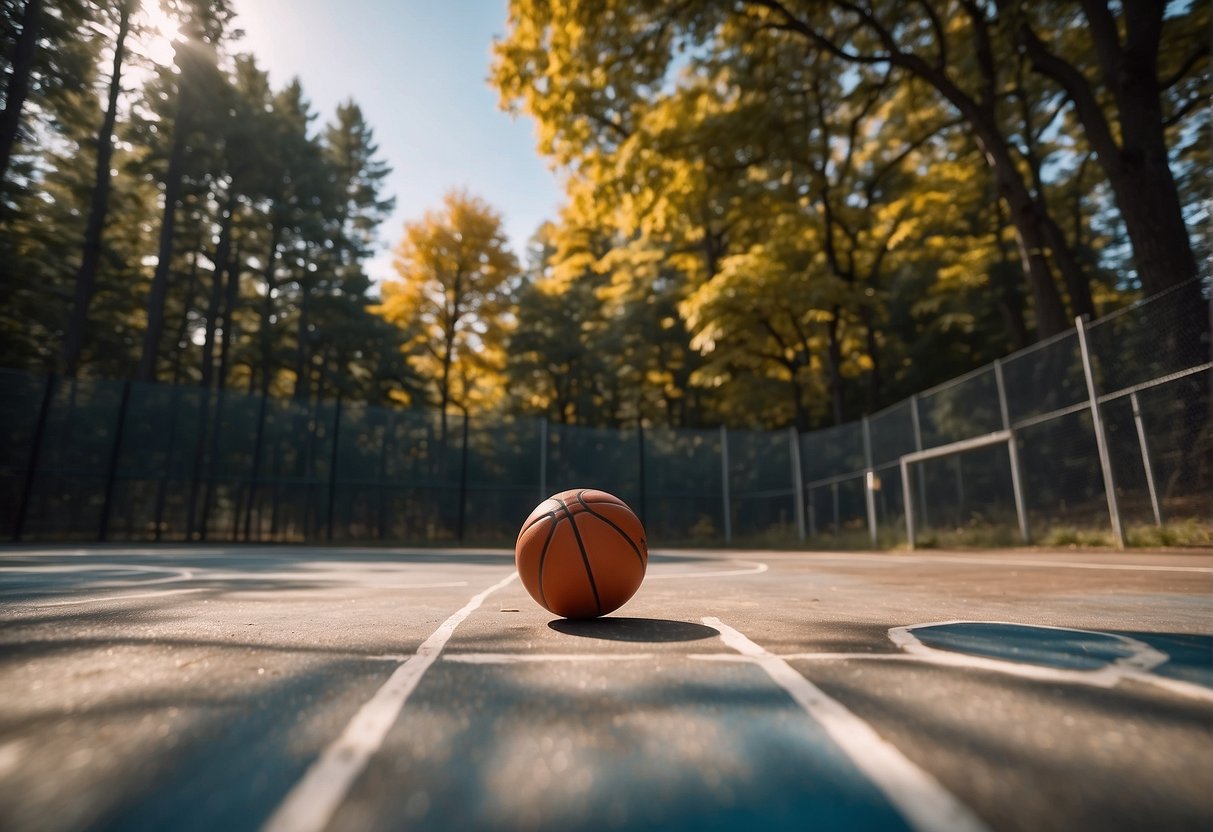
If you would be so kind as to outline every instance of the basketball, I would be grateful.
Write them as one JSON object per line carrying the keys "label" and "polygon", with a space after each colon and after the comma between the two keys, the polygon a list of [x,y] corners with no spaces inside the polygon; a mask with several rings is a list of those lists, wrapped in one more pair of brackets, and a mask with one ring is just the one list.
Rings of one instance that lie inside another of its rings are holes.
{"label": "basketball", "polygon": [[525,521],[517,539],[515,550],[517,571],[526,590],[542,607],[559,616],[576,619],[594,618],[614,611],[628,601],[640,586],[647,567],[648,553],[643,524],[622,500],[606,492],[593,489],[573,489],[558,493],[540,503]]}

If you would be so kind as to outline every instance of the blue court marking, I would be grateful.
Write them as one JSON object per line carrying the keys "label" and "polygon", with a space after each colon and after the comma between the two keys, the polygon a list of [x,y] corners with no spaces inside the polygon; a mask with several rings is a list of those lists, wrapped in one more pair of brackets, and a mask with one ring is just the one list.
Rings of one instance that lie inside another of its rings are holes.
{"label": "blue court marking", "polygon": [[1118,635],[1122,635],[1144,643],[1168,656],[1168,660],[1150,671],[1157,675],[1213,689],[1213,635],[1203,635],[1112,631]]}
{"label": "blue court marking", "polygon": [[987,658],[1061,669],[1092,671],[1102,669],[1137,652],[1134,646],[1118,635],[1024,625],[988,622],[963,622],[912,628],[911,633],[927,647]]}

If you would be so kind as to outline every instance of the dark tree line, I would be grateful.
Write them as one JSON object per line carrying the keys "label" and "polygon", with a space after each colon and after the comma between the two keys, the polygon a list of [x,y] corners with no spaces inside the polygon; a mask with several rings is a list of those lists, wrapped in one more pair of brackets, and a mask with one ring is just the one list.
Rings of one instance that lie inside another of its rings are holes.
{"label": "dark tree line", "polygon": [[[173,0],[147,13],[157,0],[8,0],[0,5],[4,104],[0,125],[0,278],[4,300],[0,318],[0,365],[62,374],[198,384],[212,389],[237,388],[307,399],[350,397],[379,402],[413,383],[400,351],[404,335],[370,311],[376,301],[364,265],[393,202],[381,192],[387,169],[358,105],[347,101],[321,126],[297,80],[275,91],[252,55],[240,54],[231,5],[207,0]],[[179,25],[171,62],[159,66],[148,57],[147,45],[164,34],[149,30],[149,21],[167,13]]]}

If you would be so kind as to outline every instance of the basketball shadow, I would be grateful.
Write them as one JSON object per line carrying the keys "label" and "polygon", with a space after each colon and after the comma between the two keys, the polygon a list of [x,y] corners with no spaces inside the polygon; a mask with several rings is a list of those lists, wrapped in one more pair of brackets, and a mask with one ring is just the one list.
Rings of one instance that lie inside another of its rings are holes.
{"label": "basketball shadow", "polygon": [[549,622],[547,627],[563,634],[581,637],[630,642],[675,642],[701,640],[720,635],[716,629],[700,624],[690,622],[644,618],[606,617],[586,620],[557,619]]}

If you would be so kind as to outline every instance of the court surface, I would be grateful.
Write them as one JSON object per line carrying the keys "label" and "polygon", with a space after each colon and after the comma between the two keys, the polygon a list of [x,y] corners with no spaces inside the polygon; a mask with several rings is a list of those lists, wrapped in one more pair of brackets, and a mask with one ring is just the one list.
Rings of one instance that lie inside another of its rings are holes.
{"label": "court surface", "polygon": [[511,551],[206,546],[138,548],[0,548],[0,828],[7,830],[148,829],[674,829],[1209,830],[1213,823],[1213,553],[955,552],[885,554],[657,551],[637,597],[609,618],[584,623],[555,619],[531,600],[514,575]]}

